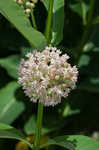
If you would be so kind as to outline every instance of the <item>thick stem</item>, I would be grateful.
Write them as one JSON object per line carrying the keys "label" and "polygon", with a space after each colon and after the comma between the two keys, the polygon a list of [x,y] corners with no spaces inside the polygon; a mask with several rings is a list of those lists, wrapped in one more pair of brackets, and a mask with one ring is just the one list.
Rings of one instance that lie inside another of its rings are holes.
{"label": "thick stem", "polygon": [[[40,144],[41,131],[42,125],[43,111],[43,104],[39,103],[38,102],[38,107],[37,122],[35,135],[34,144],[33,150],[39,150]],[[53,11],[53,4],[54,0],[50,0],[49,3],[48,16],[46,25],[45,36],[47,40],[47,43],[50,44],[51,36],[50,38],[51,32],[52,19]]]}
{"label": "thick stem", "polygon": [[88,19],[87,24],[85,28],[84,32],[81,39],[80,45],[77,50],[79,54],[81,54],[83,50],[83,48],[88,37],[88,36],[90,29],[91,25],[92,27],[92,20],[94,9],[95,4],[95,0],[91,0],[90,2],[90,6],[88,15]]}
{"label": "thick stem", "polygon": [[52,20],[53,10],[53,6],[54,0],[50,0],[49,2],[48,15],[47,19],[45,32],[45,36],[47,40],[47,43],[50,44],[51,40],[51,32]]}
{"label": "thick stem", "polygon": [[33,150],[39,150],[40,145],[40,141],[41,131],[42,125],[43,111],[43,104],[39,103],[38,104],[38,108],[37,121],[36,129],[35,133],[35,137]]}

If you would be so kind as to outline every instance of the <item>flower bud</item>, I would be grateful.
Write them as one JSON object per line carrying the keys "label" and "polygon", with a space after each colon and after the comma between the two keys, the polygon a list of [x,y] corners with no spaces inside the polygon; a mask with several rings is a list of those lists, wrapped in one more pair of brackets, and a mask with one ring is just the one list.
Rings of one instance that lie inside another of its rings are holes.
{"label": "flower bud", "polygon": [[69,64],[66,62],[64,63],[64,67],[68,67]]}
{"label": "flower bud", "polygon": [[31,11],[28,7],[25,11],[26,14],[29,15]]}
{"label": "flower bud", "polygon": [[48,92],[48,95],[51,95],[52,93],[52,91],[50,89]]}
{"label": "flower bud", "polygon": [[22,3],[23,5],[23,1],[21,0],[17,0],[17,3],[21,5]]}
{"label": "flower bud", "polygon": [[61,87],[66,88],[67,84],[65,83],[61,85],[63,86]]}
{"label": "flower bud", "polygon": [[57,74],[55,77],[55,80],[59,80],[60,78],[59,74],[58,76]]}
{"label": "flower bud", "polygon": [[31,8],[35,8],[35,4],[33,3],[31,3]]}
{"label": "flower bud", "polygon": [[63,78],[65,80],[70,78],[70,74],[68,73],[66,73]]}
{"label": "flower bud", "polygon": [[31,3],[30,2],[26,2],[26,6],[27,8],[31,8]]}
{"label": "flower bud", "polygon": [[37,95],[36,94],[33,94],[31,95],[35,98]]}
{"label": "flower bud", "polygon": [[24,6],[22,5],[21,4],[21,9],[25,10],[24,9]]}

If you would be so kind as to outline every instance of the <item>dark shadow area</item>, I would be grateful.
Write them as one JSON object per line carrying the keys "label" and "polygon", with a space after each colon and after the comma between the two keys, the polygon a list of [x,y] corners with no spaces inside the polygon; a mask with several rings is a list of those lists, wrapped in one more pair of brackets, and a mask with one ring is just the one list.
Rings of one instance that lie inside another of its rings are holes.
{"label": "dark shadow area", "polygon": [[4,68],[0,66],[0,88],[2,88],[7,85],[7,83],[11,82],[12,81],[14,80],[9,76],[8,76],[7,72]]}
{"label": "dark shadow area", "polygon": [[39,31],[43,33],[45,32],[45,28],[47,15],[47,11],[42,2],[39,1],[37,4],[35,9],[34,12],[35,17],[37,26]]}

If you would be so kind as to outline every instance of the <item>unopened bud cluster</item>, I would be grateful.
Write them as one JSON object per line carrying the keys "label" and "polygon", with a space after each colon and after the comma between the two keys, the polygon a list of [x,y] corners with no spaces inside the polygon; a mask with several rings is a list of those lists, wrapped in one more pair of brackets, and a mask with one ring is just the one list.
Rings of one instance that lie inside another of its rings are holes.
{"label": "unopened bud cluster", "polygon": [[22,59],[20,64],[19,67],[19,76],[18,80],[21,85],[22,83],[22,86],[26,95],[30,98],[31,101],[36,102],[38,102],[37,101],[41,103],[45,106],[49,106],[51,105],[53,106],[61,102],[62,97],[67,97],[70,90],[75,88],[75,84],[77,80],[78,72],[76,66],[71,67],[71,66],[67,61],[69,58],[70,57],[66,54],[62,55],[60,50],[55,47],[46,47],[42,52],[34,51],[32,53],[28,53],[26,56],[26,60]]}
{"label": "unopened bud cluster", "polygon": [[[16,1],[21,7],[27,16],[29,17],[31,12],[31,9],[34,9],[36,5],[36,2],[37,4],[38,0],[24,0],[26,1],[22,0],[16,0]],[[42,2],[44,1],[42,0],[41,0]]]}

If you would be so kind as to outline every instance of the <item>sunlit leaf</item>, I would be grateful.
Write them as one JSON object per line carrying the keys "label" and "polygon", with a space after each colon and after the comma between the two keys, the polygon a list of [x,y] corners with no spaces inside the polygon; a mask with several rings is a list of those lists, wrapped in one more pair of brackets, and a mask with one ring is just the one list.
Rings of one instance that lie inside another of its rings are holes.
{"label": "sunlit leaf", "polygon": [[0,122],[10,124],[24,111],[25,107],[23,102],[22,101],[22,100],[16,98],[16,91],[18,87],[19,89],[19,86],[17,82],[12,82],[10,83],[5,87],[0,90]]}
{"label": "sunlit leaf", "polygon": [[41,49],[45,47],[46,43],[45,37],[39,32],[33,28],[32,27],[30,23],[28,18],[27,18],[22,10],[14,0],[2,0],[4,1],[0,1],[0,12],[1,12],[3,16],[5,16],[8,21],[12,23],[19,32],[31,43],[33,47],[35,47],[39,49]]}
{"label": "sunlit leaf", "polygon": [[74,135],[75,136],[70,135],[72,136],[62,136],[54,138],[53,139],[48,141],[49,142],[45,144],[40,147],[43,148],[47,146],[53,145],[57,145],[65,148],[71,150],[94,150],[92,149],[97,150],[99,149],[99,142],[93,139],[86,136]]}

